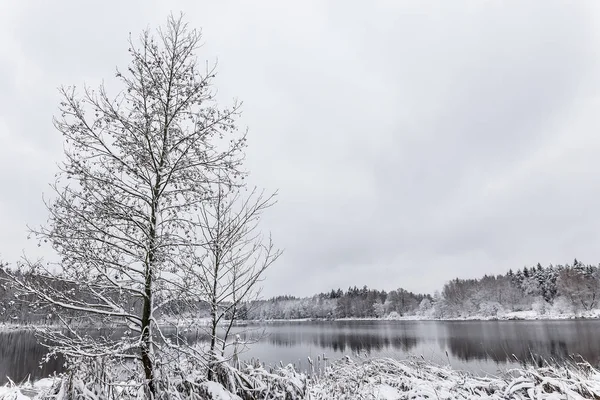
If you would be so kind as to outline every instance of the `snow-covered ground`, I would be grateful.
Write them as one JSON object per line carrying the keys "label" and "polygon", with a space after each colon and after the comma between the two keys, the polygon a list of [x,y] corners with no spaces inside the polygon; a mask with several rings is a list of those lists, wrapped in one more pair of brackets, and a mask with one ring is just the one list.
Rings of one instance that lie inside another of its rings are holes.
{"label": "snow-covered ground", "polygon": [[376,359],[356,363],[351,361],[336,364],[321,378],[309,385],[310,398],[316,400],[368,399],[374,400],[425,399],[537,399],[541,400],[560,399],[583,399],[600,398],[600,373],[587,365],[573,366],[566,368],[554,367],[517,369],[502,377],[478,377],[418,360],[400,361],[389,359]]}
{"label": "snow-covered ground", "polygon": [[44,378],[33,383],[27,382],[20,385],[9,384],[0,387],[0,400],[28,400],[36,398],[36,394],[43,393],[52,387],[56,380],[56,378]]}
{"label": "snow-covered ground", "polygon": [[500,314],[493,316],[476,315],[463,317],[447,318],[447,320],[483,320],[481,321],[490,320],[560,320],[582,318],[600,318],[600,310],[592,310],[592,311],[579,314],[567,313],[569,314],[561,313],[551,314],[549,313],[541,314],[533,310],[526,310],[524,311],[513,311]]}
{"label": "snow-covered ground", "polygon": [[377,321],[384,320],[415,321],[428,320],[451,321],[473,320],[474,321],[499,320],[560,320],[581,318],[590,319],[600,319],[600,309],[596,309],[576,313],[572,312],[557,312],[551,309],[541,312],[534,310],[500,312],[495,315],[476,314],[456,317],[427,315],[390,315],[380,318],[371,317],[365,318],[352,317],[348,318],[321,319],[315,318],[289,319],[240,320],[237,324],[242,324],[246,323],[250,324],[291,322],[296,323],[325,320],[338,321]]}
{"label": "snow-covered ground", "polygon": [[[432,364],[419,359],[400,361],[387,358],[354,361],[347,357],[332,364],[323,372],[313,373],[312,379],[296,372],[289,366],[270,372],[250,367],[238,375],[244,377],[244,382],[254,382],[251,390],[267,399],[285,398],[291,400],[309,399],[314,400],[343,400],[456,399],[537,399],[541,400],[570,399],[574,400],[600,398],[600,372],[585,364],[562,366],[531,367],[514,369],[499,377],[478,377],[446,367]],[[238,400],[242,399],[218,383],[204,381],[196,385],[201,392],[214,400]],[[0,400],[29,400],[26,390],[8,386],[0,388]],[[24,389],[36,388],[42,392],[52,386],[52,380],[44,380]],[[90,395],[86,399],[97,398]]]}
{"label": "snow-covered ground", "polygon": [[514,311],[510,311],[498,314],[494,316],[477,315],[455,318],[445,318],[449,320],[560,320],[581,318],[592,319],[600,318],[600,309],[593,309],[593,310],[576,313],[564,313],[547,311],[549,312],[540,313],[536,310]]}
{"label": "snow-covered ground", "polygon": [[336,319],[340,320],[404,320],[408,321],[427,320],[458,321],[465,320],[481,321],[492,320],[561,320],[582,318],[587,319],[596,319],[600,318],[600,309],[593,309],[593,310],[576,313],[566,313],[550,312],[540,313],[534,310],[516,311],[511,311],[500,313],[492,316],[479,314],[457,317],[436,317],[429,315],[408,315],[391,317],[377,318],[350,318]]}

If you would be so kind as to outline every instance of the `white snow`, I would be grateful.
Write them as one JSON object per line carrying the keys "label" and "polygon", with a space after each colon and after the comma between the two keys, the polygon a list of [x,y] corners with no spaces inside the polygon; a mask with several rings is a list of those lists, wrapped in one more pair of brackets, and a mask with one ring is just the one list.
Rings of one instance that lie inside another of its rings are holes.
{"label": "white snow", "polygon": [[48,389],[53,386],[53,385],[57,380],[59,378],[43,378],[33,383],[33,388],[37,390],[46,389]]}
{"label": "white snow", "polygon": [[15,387],[3,386],[4,387],[0,387],[0,400],[30,400],[30,398],[22,394],[19,388]]}
{"label": "white snow", "polygon": [[200,386],[205,389],[207,394],[210,396],[209,400],[242,400],[240,397],[227,391],[222,385],[216,382],[206,381],[201,384]]}
{"label": "white snow", "polygon": [[374,387],[374,394],[377,400],[400,400],[402,397],[401,393],[398,390],[391,386],[386,384],[382,384]]}
{"label": "white snow", "polygon": [[[244,390],[245,395],[270,393],[291,400],[309,399],[314,400],[347,400],[352,399],[379,400],[422,399],[536,399],[543,400],[600,398],[600,372],[586,363],[574,364],[565,367],[521,368],[514,369],[499,377],[480,377],[452,369],[448,366],[438,366],[420,359],[413,359],[401,361],[387,358],[366,360],[362,359],[352,360],[347,356],[329,366],[324,372],[307,379],[305,375],[297,372],[290,365],[269,372],[261,367],[248,366],[239,371],[226,364],[220,364],[237,382],[230,388],[215,382],[205,381],[199,384],[201,398],[212,400],[241,400],[240,396],[230,393]],[[30,400],[19,388],[11,384],[0,388],[0,400]],[[41,391],[53,385],[53,379],[45,379],[26,386]],[[92,392],[83,389],[84,397],[90,399],[95,397],[85,397]],[[242,382],[248,383],[247,387],[238,386]]]}
{"label": "white snow", "polygon": [[529,368],[513,370],[503,377],[479,377],[451,369],[416,360],[399,361],[391,359],[375,359],[362,362],[349,363],[342,361],[335,363],[325,376],[309,385],[310,398],[316,400],[366,399],[397,400],[401,398],[414,399],[525,399],[549,400],[554,399],[577,399],[600,398],[600,372],[593,369],[588,365],[571,366],[567,368]]}

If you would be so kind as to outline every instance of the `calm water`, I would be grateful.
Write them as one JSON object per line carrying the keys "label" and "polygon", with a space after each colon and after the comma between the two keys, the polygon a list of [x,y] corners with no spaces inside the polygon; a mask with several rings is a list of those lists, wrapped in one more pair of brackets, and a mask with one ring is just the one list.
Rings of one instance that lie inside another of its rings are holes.
{"label": "calm water", "polygon": [[[493,374],[519,364],[516,360],[532,361],[538,357],[560,361],[573,354],[580,355],[594,365],[600,364],[600,320],[575,320],[571,321],[496,321],[474,322],[410,321],[354,321],[286,323],[271,323],[258,327],[237,327],[242,339],[256,342],[240,355],[242,359],[257,358],[268,364],[293,362],[303,368],[307,367],[307,355],[315,358],[323,353],[333,359],[358,353],[367,356],[382,356],[403,359],[414,355],[441,364],[449,364],[456,368],[470,371],[479,374]],[[55,371],[60,372],[61,361],[57,360],[40,367],[39,362],[46,350],[36,342],[32,333],[20,331],[0,332],[0,384],[5,383],[7,376],[16,381],[24,380],[30,373],[34,379],[49,375]]]}

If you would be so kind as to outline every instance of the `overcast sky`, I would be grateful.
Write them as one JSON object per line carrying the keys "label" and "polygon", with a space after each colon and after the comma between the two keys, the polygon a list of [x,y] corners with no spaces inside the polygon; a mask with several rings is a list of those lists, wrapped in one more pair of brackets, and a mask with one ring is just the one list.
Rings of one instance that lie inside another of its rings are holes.
{"label": "overcast sky", "polygon": [[253,185],[280,190],[279,204],[268,213],[263,226],[285,252],[264,281],[264,296],[283,294],[305,295],[351,285],[433,292],[454,276],[475,277],[530,265],[571,262],[576,257],[587,263],[600,263],[600,4],[596,2],[406,1],[185,1],[2,1],[0,5],[0,255],[6,261],[16,261],[23,251],[36,253],[36,244],[27,240],[26,224],[37,225],[47,218],[42,199],[62,157],[61,136],[50,123],[58,104],[57,86],[113,81],[115,67],[128,64],[127,36],[164,23],[169,13],[184,11],[190,24],[203,30],[205,44],[198,57],[219,63],[218,96],[226,106],[235,96],[245,102],[241,125],[249,127],[248,167]]}

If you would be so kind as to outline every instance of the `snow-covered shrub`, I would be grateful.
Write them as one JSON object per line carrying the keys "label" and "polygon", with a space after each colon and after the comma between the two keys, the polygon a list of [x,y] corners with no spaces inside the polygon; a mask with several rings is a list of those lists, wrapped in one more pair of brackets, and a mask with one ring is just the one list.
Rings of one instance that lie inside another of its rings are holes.
{"label": "snow-covered shrub", "polygon": [[448,307],[444,301],[439,301],[441,302],[435,302],[430,311],[430,314],[433,318],[442,319],[454,316],[448,311]]}
{"label": "snow-covered shrub", "polygon": [[205,381],[207,382],[202,382],[199,386],[199,393],[203,396],[202,399],[211,400],[242,400],[240,397],[230,392],[219,383],[210,381]]}
{"label": "snow-covered shrub", "polygon": [[[295,371],[292,365],[267,370],[259,364],[243,366],[239,369],[233,367],[224,359],[219,359],[214,368],[216,382],[208,382],[206,368],[194,362],[187,362],[183,356],[178,362],[160,366],[155,372],[156,395],[155,400],[202,400],[206,399],[221,400],[273,400],[277,399],[298,400],[306,398],[308,379],[306,375]],[[72,360],[68,363],[73,367],[70,372],[65,374],[40,396],[39,400],[148,400],[143,378],[144,374],[137,364],[132,364],[128,369],[109,359],[97,359],[92,361],[86,360]]]}
{"label": "snow-covered shrub", "polygon": [[537,315],[544,315],[549,311],[550,305],[545,301],[543,297],[539,296],[538,297],[537,296],[532,304],[532,310],[536,312]]}
{"label": "snow-covered shrub", "polygon": [[[402,361],[391,359],[373,359],[354,361],[346,357],[326,367],[325,373],[310,379],[294,370],[291,365],[268,371],[259,365],[249,365],[237,370],[223,362],[217,374],[221,382],[208,382],[196,374],[176,377],[173,373],[167,381],[160,379],[161,385],[157,400],[294,400],[309,399],[313,400],[388,399],[486,399],[490,400],[511,399],[583,399],[600,398],[600,372],[586,363],[571,364],[538,368],[532,366],[514,369],[499,377],[481,377],[437,365],[416,358]],[[146,394],[140,391],[140,379],[124,382],[111,393],[103,392],[98,379],[88,377],[89,381],[82,381],[80,376],[71,374],[63,377],[41,400],[147,400]],[[4,393],[0,390],[0,400],[14,400],[17,392],[8,388]]]}
{"label": "snow-covered shrub", "polygon": [[379,301],[378,301],[373,304],[373,308],[374,312],[377,317],[378,318],[382,318],[385,314],[385,305]]}
{"label": "snow-covered shrub", "polygon": [[268,370],[268,371],[258,362],[251,364],[247,364],[238,369],[232,366],[224,359],[220,359],[214,368],[214,374],[217,381],[228,393],[234,394],[240,397],[233,397],[230,399],[255,400],[261,399],[268,400],[284,399],[295,400],[305,399],[306,395],[308,380],[307,375],[297,372],[291,364]]}
{"label": "snow-covered shrub", "polygon": [[392,311],[387,315],[386,319],[393,320],[398,320],[400,319],[400,315],[395,311]]}
{"label": "snow-covered shrub", "polygon": [[419,307],[419,315],[425,316],[429,316],[431,312],[433,305],[430,299],[426,298],[425,298],[420,302]]}
{"label": "snow-covered shrub", "polygon": [[495,317],[504,312],[503,306],[499,303],[495,301],[483,301],[479,306],[479,312],[482,316],[489,317]]}
{"label": "snow-covered shrub", "polygon": [[4,386],[0,386],[0,400],[29,400],[29,398],[23,395],[19,387],[15,385],[11,382]]}
{"label": "snow-covered shrub", "polygon": [[586,364],[561,367],[529,368],[512,370],[502,377],[478,377],[446,367],[442,367],[417,359],[402,361],[391,359],[372,359],[362,362],[353,362],[341,361],[334,364],[324,378],[309,385],[309,398],[313,400],[385,399],[486,399],[490,400],[511,399],[585,399],[600,398],[600,373]]}
{"label": "snow-covered shrub", "polygon": [[567,299],[563,296],[559,296],[554,302],[550,309],[551,315],[567,314],[571,314],[575,311],[573,307],[572,302]]}

